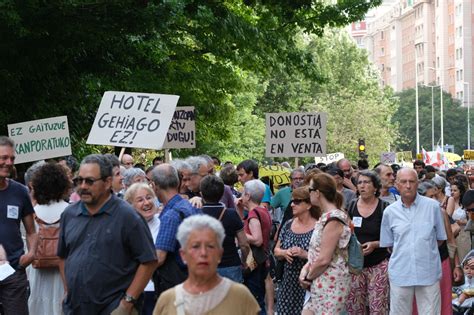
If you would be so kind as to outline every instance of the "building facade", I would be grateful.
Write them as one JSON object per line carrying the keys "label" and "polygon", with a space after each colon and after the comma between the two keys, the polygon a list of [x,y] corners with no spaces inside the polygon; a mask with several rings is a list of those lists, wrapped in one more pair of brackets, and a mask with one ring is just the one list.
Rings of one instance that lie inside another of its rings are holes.
{"label": "building facade", "polygon": [[389,85],[396,91],[415,87],[415,84],[440,86],[467,106],[468,98],[472,103],[473,77],[473,52],[474,40],[473,36],[474,10],[473,0],[386,0],[382,6],[368,13],[365,21],[353,24],[349,31],[359,47],[366,49],[371,60],[380,73],[380,84],[384,86]]}

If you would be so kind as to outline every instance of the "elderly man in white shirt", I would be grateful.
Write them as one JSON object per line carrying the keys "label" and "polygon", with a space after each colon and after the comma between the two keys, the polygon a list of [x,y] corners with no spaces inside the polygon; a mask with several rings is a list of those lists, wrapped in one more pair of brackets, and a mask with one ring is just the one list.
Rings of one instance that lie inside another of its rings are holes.
{"label": "elderly man in white shirt", "polygon": [[380,247],[387,247],[392,248],[392,255],[389,263],[390,297],[390,314],[412,314],[413,297],[416,296],[418,314],[440,314],[441,302],[439,281],[441,277],[441,263],[437,244],[447,239],[439,203],[434,200],[421,196],[417,194],[418,180],[416,171],[408,168],[401,168],[397,174],[396,186],[402,198],[385,209],[383,216],[381,228]]}

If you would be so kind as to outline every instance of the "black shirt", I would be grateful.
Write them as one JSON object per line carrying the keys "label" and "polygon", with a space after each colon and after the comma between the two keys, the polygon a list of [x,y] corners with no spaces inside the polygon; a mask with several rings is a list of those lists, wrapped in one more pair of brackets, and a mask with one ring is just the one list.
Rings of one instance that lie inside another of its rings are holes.
{"label": "black shirt", "polygon": [[[363,218],[358,211],[357,204],[358,199],[354,199],[350,204],[348,209],[349,215],[352,219],[355,217],[362,217],[362,223],[360,227],[353,227],[358,240],[362,244],[372,241],[380,241],[380,231],[383,214],[383,210],[388,206],[388,203],[379,199],[377,206],[373,213],[366,218]],[[390,256],[386,248],[376,248],[373,252],[366,256],[364,256],[364,268],[370,267],[378,264]]]}
{"label": "black shirt", "polygon": [[[244,226],[242,221],[239,216],[235,210],[231,208],[227,208],[221,220],[225,231],[225,236],[223,244],[223,254],[221,262],[218,266],[220,268],[226,267],[237,266],[241,265],[241,261],[239,257],[235,240],[236,236],[238,232],[242,231]],[[205,204],[202,209],[202,212],[215,218],[218,219],[224,207],[222,204]]]}

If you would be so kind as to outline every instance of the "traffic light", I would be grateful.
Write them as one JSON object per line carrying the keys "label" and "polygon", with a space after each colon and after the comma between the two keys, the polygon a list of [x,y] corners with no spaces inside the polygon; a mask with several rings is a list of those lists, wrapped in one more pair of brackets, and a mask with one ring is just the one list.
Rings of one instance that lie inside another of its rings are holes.
{"label": "traffic light", "polygon": [[366,152],[365,139],[359,139],[358,150],[359,154],[359,158],[362,159],[366,159],[367,157]]}

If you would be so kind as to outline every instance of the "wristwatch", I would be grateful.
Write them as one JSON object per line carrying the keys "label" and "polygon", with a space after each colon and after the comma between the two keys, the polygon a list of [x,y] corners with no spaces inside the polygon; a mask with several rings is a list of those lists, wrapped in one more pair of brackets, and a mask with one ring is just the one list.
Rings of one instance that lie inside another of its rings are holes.
{"label": "wristwatch", "polygon": [[137,299],[132,296],[125,293],[124,297],[122,298],[127,302],[133,304],[135,304],[137,301]]}

